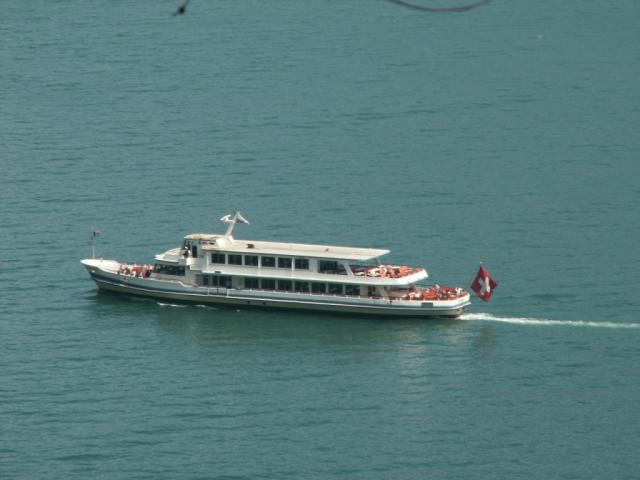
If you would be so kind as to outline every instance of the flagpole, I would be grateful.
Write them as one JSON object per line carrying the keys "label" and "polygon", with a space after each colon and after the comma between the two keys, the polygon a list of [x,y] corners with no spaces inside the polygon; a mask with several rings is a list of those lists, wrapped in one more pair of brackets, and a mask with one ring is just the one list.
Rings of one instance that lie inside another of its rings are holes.
{"label": "flagpole", "polygon": [[[468,283],[469,287],[473,282],[474,279],[477,274],[477,270],[476,273],[473,274],[469,282]],[[479,266],[480,268],[483,264],[482,260],[480,263],[479,261]]]}
{"label": "flagpole", "polygon": [[92,255],[92,259],[95,259],[95,227],[92,226],[91,233],[91,239]]}

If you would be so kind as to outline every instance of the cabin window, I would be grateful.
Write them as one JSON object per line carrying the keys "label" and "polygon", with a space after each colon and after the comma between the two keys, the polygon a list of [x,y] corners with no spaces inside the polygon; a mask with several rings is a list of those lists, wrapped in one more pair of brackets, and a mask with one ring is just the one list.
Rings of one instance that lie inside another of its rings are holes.
{"label": "cabin window", "polygon": [[228,254],[228,263],[232,265],[242,265],[242,255],[238,254]]}
{"label": "cabin window", "polygon": [[210,286],[229,288],[231,288],[232,282],[231,277],[227,276],[211,276],[210,279]]}
{"label": "cabin window", "polygon": [[244,280],[244,287],[248,289],[259,289],[260,287],[260,283],[258,278],[248,277],[247,276]]}
{"label": "cabin window", "polygon": [[177,266],[161,264],[156,264],[154,268],[155,273],[168,275],[181,276],[185,275],[185,266]]}
{"label": "cabin window", "polygon": [[295,258],[295,269],[304,270],[308,270],[309,268],[309,260],[305,258]]}
{"label": "cabin window", "polygon": [[313,293],[318,293],[318,294],[322,293],[322,294],[326,292],[326,284],[324,283],[316,282],[312,282],[311,287],[312,294]]}
{"label": "cabin window", "polygon": [[244,258],[244,264],[248,266],[258,266],[258,256],[256,255],[245,255]]}
{"label": "cabin window", "polygon": [[292,291],[292,281],[288,280],[278,280],[277,285],[277,290],[282,291]]}
{"label": "cabin window", "polygon": [[262,279],[261,282],[261,288],[267,290],[275,290],[276,283],[274,279]]}
{"label": "cabin window", "polygon": [[358,285],[354,285],[349,284],[345,285],[345,295],[354,296],[360,296],[360,286]]}
{"label": "cabin window", "polygon": [[292,263],[292,258],[280,257],[278,259],[278,268],[291,269]]}
{"label": "cabin window", "polygon": [[275,257],[266,256],[262,256],[261,259],[261,266],[264,267],[275,267]]}
{"label": "cabin window", "polygon": [[329,294],[342,295],[343,291],[343,285],[341,284],[328,284],[328,292]]}
{"label": "cabin window", "polygon": [[301,292],[308,293],[309,291],[309,282],[295,282],[295,291],[297,292]]}
{"label": "cabin window", "polygon": [[318,272],[321,273],[335,273],[337,270],[337,261],[319,260],[318,265]]}
{"label": "cabin window", "polygon": [[224,264],[226,263],[225,254],[223,253],[212,253],[211,256],[211,263],[216,264]]}
{"label": "cabin window", "polygon": [[318,272],[320,273],[333,274],[346,275],[347,273],[343,265],[337,261],[329,260],[319,260],[318,265]]}
{"label": "cabin window", "polygon": [[208,286],[209,284],[209,276],[207,275],[203,275],[202,278],[202,285],[204,286]]}

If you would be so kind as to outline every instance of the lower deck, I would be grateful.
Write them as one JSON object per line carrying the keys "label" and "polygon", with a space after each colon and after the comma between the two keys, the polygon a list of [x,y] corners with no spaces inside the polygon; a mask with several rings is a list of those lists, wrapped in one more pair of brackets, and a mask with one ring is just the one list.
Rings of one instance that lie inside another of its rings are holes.
{"label": "lower deck", "polygon": [[[146,265],[130,267],[113,261],[90,260],[83,262],[99,288],[122,293],[190,303],[285,308],[396,316],[437,317],[456,317],[463,313],[463,309],[470,304],[468,294],[459,288],[452,295],[453,289],[439,289],[436,296],[426,294],[427,290],[416,290],[412,292],[379,292],[372,295],[363,294],[347,294],[346,289],[330,291],[313,292],[310,287],[306,290],[251,288],[246,287],[234,278],[217,285],[196,285],[186,282],[179,278],[161,278],[168,275],[150,273]],[[450,298],[445,298],[441,292],[449,292]]]}

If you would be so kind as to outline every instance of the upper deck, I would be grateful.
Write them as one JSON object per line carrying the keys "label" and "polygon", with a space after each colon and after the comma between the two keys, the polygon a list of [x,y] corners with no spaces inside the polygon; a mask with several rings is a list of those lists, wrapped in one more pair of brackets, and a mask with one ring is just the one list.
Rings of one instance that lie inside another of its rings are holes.
{"label": "upper deck", "polygon": [[184,237],[185,241],[198,241],[203,251],[217,251],[242,254],[261,254],[297,257],[306,257],[339,260],[364,261],[375,259],[389,253],[389,250],[383,249],[365,248],[325,245],[259,241],[249,240],[238,240],[222,235],[199,233],[194,233]]}
{"label": "upper deck", "polygon": [[196,233],[185,236],[183,246],[155,256],[157,261],[178,265],[188,266],[191,271],[206,275],[225,275],[286,280],[335,282],[365,285],[401,286],[417,282],[429,276],[424,268],[413,268],[402,265],[383,265],[378,258],[386,254],[390,250],[338,246],[244,240],[235,240],[232,236],[201,233]]}

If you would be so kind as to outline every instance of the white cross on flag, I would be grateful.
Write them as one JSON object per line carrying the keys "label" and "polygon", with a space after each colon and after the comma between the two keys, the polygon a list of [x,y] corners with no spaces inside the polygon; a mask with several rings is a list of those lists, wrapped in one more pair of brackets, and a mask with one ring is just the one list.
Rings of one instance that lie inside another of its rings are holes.
{"label": "white cross on flag", "polygon": [[489,273],[488,273],[481,264],[475,278],[471,285],[471,288],[477,295],[479,297],[485,301],[488,302],[494,290],[498,284],[490,277]]}

